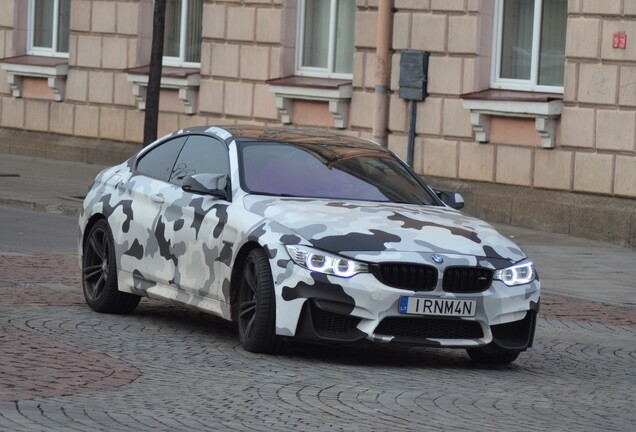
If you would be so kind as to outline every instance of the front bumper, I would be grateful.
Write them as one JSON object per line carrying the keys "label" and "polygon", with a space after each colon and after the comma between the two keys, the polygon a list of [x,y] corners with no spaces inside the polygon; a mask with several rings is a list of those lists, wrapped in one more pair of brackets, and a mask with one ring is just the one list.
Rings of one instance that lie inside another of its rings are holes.
{"label": "front bumper", "polygon": [[[373,342],[407,344],[421,346],[471,348],[490,345],[512,350],[522,351],[532,346],[540,297],[540,282],[536,280],[529,284],[509,287],[499,281],[493,281],[489,288],[482,292],[461,294],[444,292],[440,284],[434,291],[420,292],[394,288],[384,285],[370,273],[360,274],[348,279],[314,273],[293,265],[293,284],[277,285],[277,333],[303,340],[330,343],[351,343],[364,340]],[[439,299],[472,300],[476,302],[475,317],[464,318],[400,314],[399,305],[401,296],[413,296],[423,299]],[[284,320],[285,326],[279,326]]]}
{"label": "front bumper", "polygon": [[384,318],[378,325],[372,334],[363,333],[358,327],[362,320],[358,317],[330,311],[328,306],[326,309],[324,303],[312,298],[306,302],[302,310],[295,338],[306,341],[335,344],[356,342],[368,339],[373,342],[435,347],[450,347],[465,348],[489,345],[495,346],[509,350],[522,351],[532,346],[535,332],[539,304],[533,305],[533,309],[527,311],[523,319],[503,324],[489,326],[481,321],[451,318],[397,316]]}

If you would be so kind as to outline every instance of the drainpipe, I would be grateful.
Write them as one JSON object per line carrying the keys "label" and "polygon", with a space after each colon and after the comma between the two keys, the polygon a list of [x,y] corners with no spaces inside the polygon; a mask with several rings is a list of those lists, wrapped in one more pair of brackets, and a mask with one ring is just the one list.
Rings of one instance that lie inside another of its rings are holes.
{"label": "drainpipe", "polygon": [[379,0],[378,8],[377,27],[375,85],[374,110],[373,119],[373,140],[381,144],[382,146],[387,147],[388,100],[387,95],[388,80],[390,63],[389,52],[389,48],[392,36],[391,31],[391,25],[393,0]]}

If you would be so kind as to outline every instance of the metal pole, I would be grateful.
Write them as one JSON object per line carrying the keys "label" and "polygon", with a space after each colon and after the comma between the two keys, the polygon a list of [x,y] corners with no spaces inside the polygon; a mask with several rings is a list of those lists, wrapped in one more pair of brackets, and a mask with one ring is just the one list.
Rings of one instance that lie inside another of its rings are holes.
{"label": "metal pole", "polygon": [[388,106],[387,91],[390,62],[389,52],[392,37],[391,30],[392,10],[393,0],[380,0],[378,6],[376,50],[375,91],[374,103],[373,126],[373,140],[385,147],[388,147],[387,140]]}
{"label": "metal pole", "polygon": [[417,100],[410,100],[409,123],[408,139],[407,156],[407,164],[413,169],[414,146],[415,134],[416,127],[417,107]]}
{"label": "metal pole", "polygon": [[163,46],[165,20],[166,0],[155,0],[153,16],[153,30],[151,50],[151,57],[149,71],[149,77],[147,89],[145,118],[144,123],[144,147],[157,139],[159,105],[161,76],[162,72]]}

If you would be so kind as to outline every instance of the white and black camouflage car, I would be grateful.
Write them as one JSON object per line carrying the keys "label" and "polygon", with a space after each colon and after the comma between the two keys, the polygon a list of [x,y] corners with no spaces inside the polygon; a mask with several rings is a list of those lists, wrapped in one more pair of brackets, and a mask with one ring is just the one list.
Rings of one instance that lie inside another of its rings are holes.
{"label": "white and black camouflage car", "polygon": [[80,259],[86,303],[97,312],[128,313],[134,310],[142,296],[171,301],[237,322],[240,341],[247,351],[274,353],[285,339],[348,344],[361,341],[410,344],[419,346],[465,348],[474,362],[510,363],[533,342],[541,288],[532,263],[520,248],[496,232],[489,224],[456,211],[463,203],[459,195],[433,191],[404,163],[383,147],[365,140],[321,132],[249,127],[197,127],[176,132],[157,141],[125,162],[100,173],[88,193],[80,219]]}

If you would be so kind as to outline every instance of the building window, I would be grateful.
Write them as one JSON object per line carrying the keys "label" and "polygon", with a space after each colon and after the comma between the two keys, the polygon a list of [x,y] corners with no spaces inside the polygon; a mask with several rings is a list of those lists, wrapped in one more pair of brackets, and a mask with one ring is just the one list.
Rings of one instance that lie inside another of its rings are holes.
{"label": "building window", "polygon": [[58,57],[68,57],[69,39],[70,0],[29,0],[29,33],[28,54]]}
{"label": "building window", "polygon": [[166,15],[164,41],[164,51],[163,64],[169,66],[185,66],[200,67],[202,23],[202,14],[203,0],[167,0],[166,5]]}
{"label": "building window", "polygon": [[563,91],[567,13],[568,7],[568,0],[497,0],[495,14],[494,66],[491,88],[562,93]]}
{"label": "building window", "polygon": [[301,75],[331,78],[351,78],[353,67],[355,16],[356,0],[299,0],[299,28],[297,44],[297,58],[296,71],[297,75]]}

